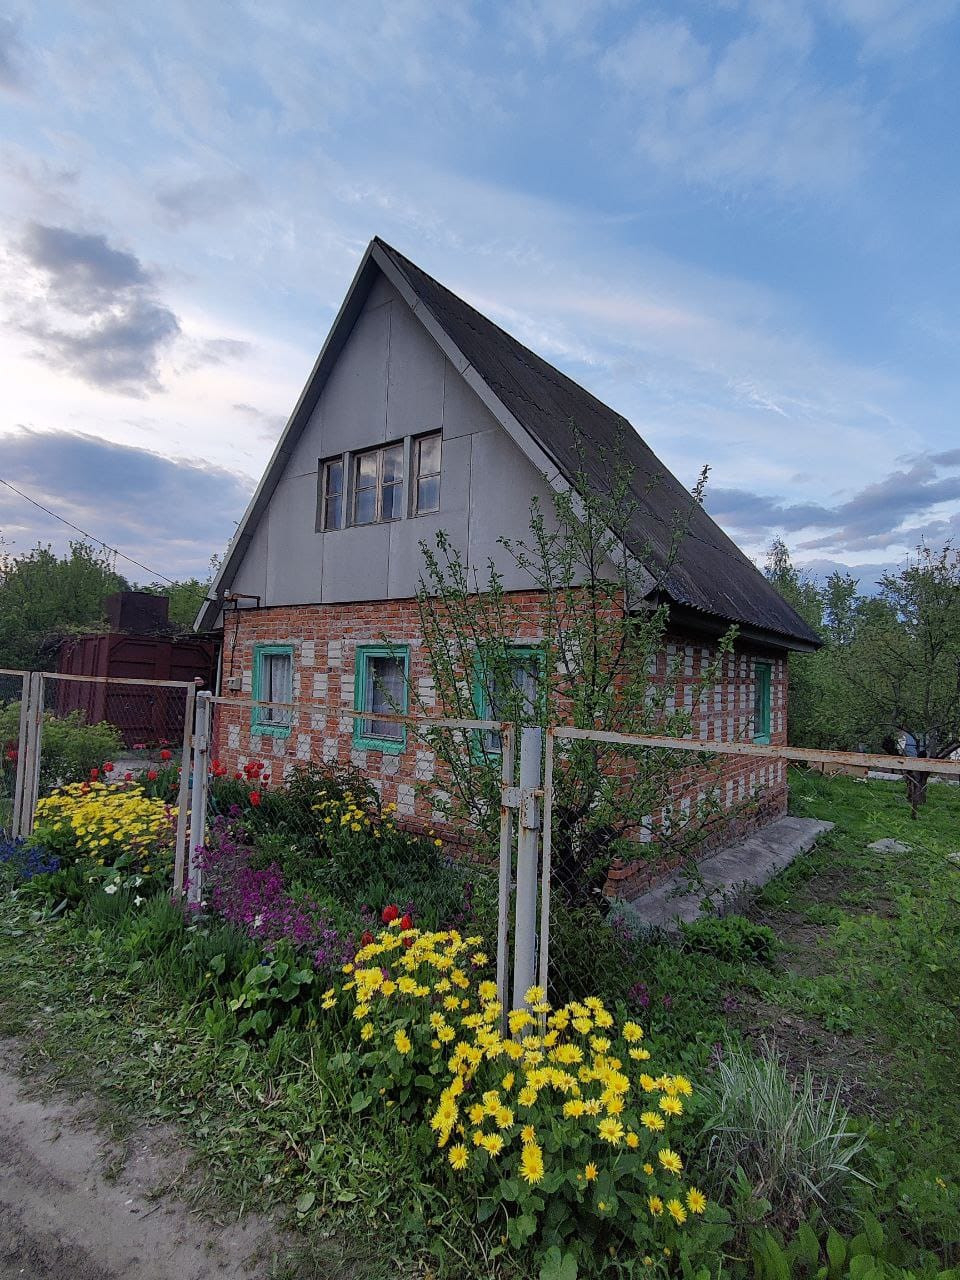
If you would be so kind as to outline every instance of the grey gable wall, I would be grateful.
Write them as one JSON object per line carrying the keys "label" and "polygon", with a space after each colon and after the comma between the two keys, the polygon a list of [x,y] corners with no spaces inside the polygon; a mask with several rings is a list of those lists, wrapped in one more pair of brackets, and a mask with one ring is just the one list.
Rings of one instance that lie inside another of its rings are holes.
{"label": "grey gable wall", "polygon": [[[494,558],[509,590],[530,587],[530,581],[496,542],[499,536],[522,537],[528,533],[530,500],[537,493],[549,511],[550,487],[444,355],[387,279],[379,276],[323,390],[318,403],[291,456],[229,588],[260,597],[264,606],[408,598],[415,595],[422,561],[419,544],[422,539],[432,545],[437,530],[444,529],[484,579],[488,558]],[[316,532],[318,459],[443,428],[440,510],[438,514],[323,533]]]}

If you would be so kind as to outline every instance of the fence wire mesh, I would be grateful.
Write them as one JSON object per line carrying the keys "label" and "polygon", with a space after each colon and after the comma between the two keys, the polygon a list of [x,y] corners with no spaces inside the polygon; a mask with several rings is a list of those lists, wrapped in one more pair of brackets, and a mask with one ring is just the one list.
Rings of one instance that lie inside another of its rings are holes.
{"label": "fence wire mesh", "polygon": [[[550,885],[548,915],[540,921],[540,975],[554,1004],[595,994],[609,1001],[621,1000],[639,1010],[670,995],[658,989],[650,970],[650,933],[673,912],[681,894],[691,894],[698,904],[710,896],[698,870],[698,857],[786,809],[786,764],[780,759],[728,755],[588,737],[561,728],[554,731],[547,801],[551,805],[544,857]],[[633,902],[652,888],[664,899],[662,916]]]}
{"label": "fence wire mesh", "polygon": [[21,709],[26,672],[0,671],[0,832],[11,832],[18,765],[22,768],[20,755]]}
{"label": "fence wire mesh", "polygon": [[193,825],[190,893],[259,941],[288,940],[301,949],[340,950],[347,957],[366,933],[375,933],[394,914],[425,930],[454,928],[485,939],[491,966],[495,952],[498,912],[497,847],[450,823],[450,794],[436,735],[459,732],[434,725],[427,735],[414,718],[378,713],[378,732],[386,735],[385,725],[397,725],[397,750],[371,748],[352,709],[314,699],[283,704],[225,697],[209,699],[209,735],[193,790],[205,794],[203,824]]}

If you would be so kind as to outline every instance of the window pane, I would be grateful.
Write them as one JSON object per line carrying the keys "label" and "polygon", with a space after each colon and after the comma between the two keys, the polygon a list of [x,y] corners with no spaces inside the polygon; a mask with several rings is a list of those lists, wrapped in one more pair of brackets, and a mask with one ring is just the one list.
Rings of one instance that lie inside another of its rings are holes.
{"label": "window pane", "polygon": [[330,495],[342,493],[343,469],[342,459],[337,461],[331,462],[326,465],[326,493]]}
{"label": "window pane", "polygon": [[440,474],[440,462],[441,436],[438,434],[421,439],[418,443],[418,476],[423,476]]}
{"label": "window pane", "polygon": [[400,443],[386,447],[382,450],[383,462],[383,481],[384,485],[395,483],[402,480],[403,470],[403,447]]}
{"label": "window pane", "polygon": [[372,451],[367,453],[359,455],[356,460],[356,471],[355,476],[357,489],[376,487],[377,475],[377,463],[378,451]]}
{"label": "window pane", "polygon": [[[264,654],[261,659],[260,699],[264,702],[273,703],[284,703],[292,701],[292,661],[288,654]],[[269,706],[261,708],[261,720],[265,723],[284,725],[290,724],[292,712],[290,708]]]}
{"label": "window pane", "polygon": [[354,522],[359,525],[375,522],[376,517],[376,492],[375,488],[357,489],[355,495]]}
{"label": "window pane", "polygon": [[325,530],[336,530],[342,527],[342,497],[339,493],[326,496],[323,526]]}
{"label": "window pane", "polygon": [[[406,708],[406,687],[404,663],[401,658],[389,656],[368,656],[366,660],[365,697],[364,710],[392,714],[403,714]],[[365,723],[364,731],[368,736],[400,742],[403,737],[403,726],[397,723],[369,718]]]}
{"label": "window pane", "polygon": [[[492,673],[487,679],[485,689],[487,706],[483,718],[498,720],[510,720],[517,709],[524,718],[531,718],[535,715],[540,674],[540,665],[535,656],[519,655],[508,658],[509,672]],[[483,736],[487,751],[497,752],[501,751],[501,735],[495,731],[489,731]]]}
{"label": "window pane", "polygon": [[381,520],[386,521],[400,519],[402,514],[402,484],[396,483],[384,487],[382,497]]}
{"label": "window pane", "polygon": [[439,510],[439,496],[440,480],[439,475],[419,479],[417,483],[416,500],[416,513],[421,514]]}
{"label": "window pane", "polygon": [[770,728],[770,668],[765,664],[757,664],[755,671],[754,730],[754,736],[768,736]]}

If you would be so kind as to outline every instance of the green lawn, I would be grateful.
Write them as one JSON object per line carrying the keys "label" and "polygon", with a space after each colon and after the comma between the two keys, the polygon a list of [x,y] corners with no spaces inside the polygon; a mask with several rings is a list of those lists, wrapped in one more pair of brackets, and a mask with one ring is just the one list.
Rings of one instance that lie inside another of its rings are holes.
{"label": "green lawn", "polygon": [[[960,869],[947,855],[960,852],[960,787],[931,784],[928,803],[912,822],[902,784],[797,773],[792,778],[792,812],[829,820],[836,824],[811,853],[768,885],[756,905],[754,916],[773,927],[784,945],[780,963],[772,974],[753,974],[736,1022],[748,1037],[772,1036],[796,1065],[809,1058],[823,1078],[843,1080],[850,1109],[875,1124],[877,1203],[882,1212],[897,1215],[903,1224],[955,1265],[960,1259]],[[887,837],[910,847],[908,852],[873,852],[867,845]]]}

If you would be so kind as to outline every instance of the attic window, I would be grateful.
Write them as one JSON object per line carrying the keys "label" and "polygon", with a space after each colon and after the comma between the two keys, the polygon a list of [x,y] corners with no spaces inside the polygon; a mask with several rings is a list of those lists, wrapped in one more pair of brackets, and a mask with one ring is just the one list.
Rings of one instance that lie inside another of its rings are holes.
{"label": "attic window", "polygon": [[391,521],[401,518],[402,512],[403,472],[403,444],[397,443],[355,455],[353,462],[354,495],[353,500],[353,524],[360,525]]}
{"label": "attic window", "polygon": [[322,526],[323,531],[340,529],[343,525],[344,469],[342,456],[326,462],[323,466],[322,507]]}
{"label": "attic window", "polygon": [[437,432],[419,438],[414,445],[414,460],[416,481],[414,495],[414,514],[419,515],[439,511],[440,501],[441,433]]}

